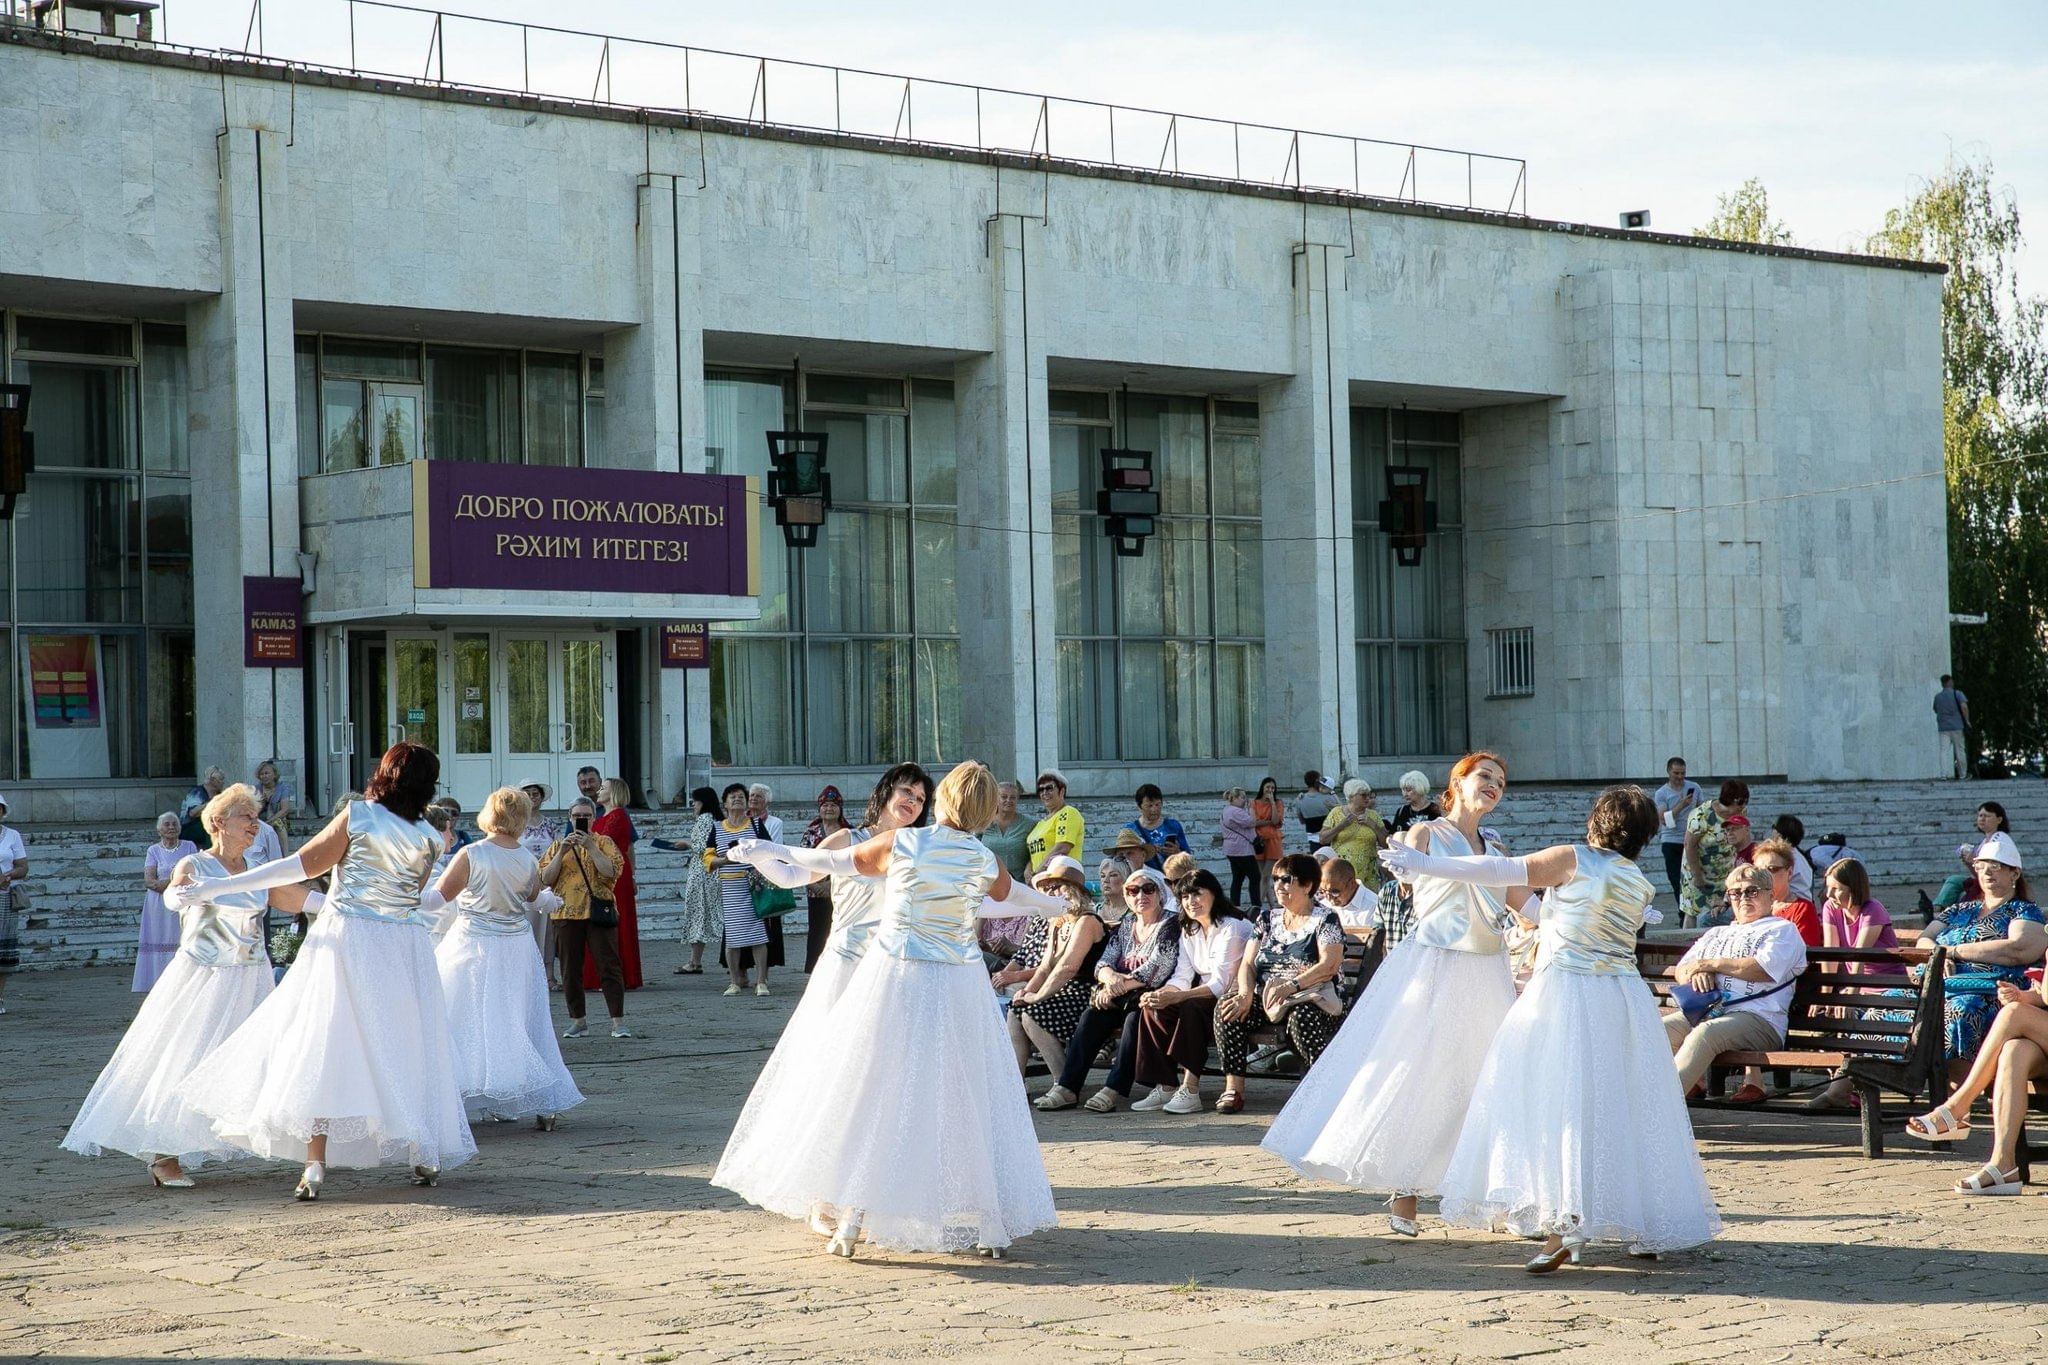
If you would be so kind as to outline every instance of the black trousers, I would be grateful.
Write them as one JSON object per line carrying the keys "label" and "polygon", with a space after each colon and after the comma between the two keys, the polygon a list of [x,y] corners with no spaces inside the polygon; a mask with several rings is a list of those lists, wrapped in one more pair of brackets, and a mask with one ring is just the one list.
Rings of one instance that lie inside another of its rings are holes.
{"label": "black trousers", "polygon": [[[1263,882],[1256,859],[1250,855],[1230,855],[1228,859],[1231,873],[1230,899],[1240,908],[1255,909],[1263,907]],[[1245,900],[1245,889],[1248,883],[1250,891],[1250,901]]]}
{"label": "black trousers", "polygon": [[1076,1093],[1083,1086],[1096,1055],[1112,1034],[1118,1037],[1117,1050],[1105,1081],[1107,1088],[1128,1097],[1133,1083],[1141,1013],[1136,1004],[1142,992],[1133,991],[1119,997],[1104,1009],[1091,1005],[1083,1011],[1068,1049],[1066,1062],[1058,1083]]}

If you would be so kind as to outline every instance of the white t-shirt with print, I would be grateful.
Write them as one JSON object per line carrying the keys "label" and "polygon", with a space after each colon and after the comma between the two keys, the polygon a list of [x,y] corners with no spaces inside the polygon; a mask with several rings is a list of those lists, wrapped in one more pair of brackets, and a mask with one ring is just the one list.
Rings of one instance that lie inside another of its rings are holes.
{"label": "white t-shirt with print", "polygon": [[1765,997],[1761,994],[1797,976],[1807,966],[1807,951],[1796,924],[1788,920],[1767,916],[1758,920],[1715,927],[1702,934],[1680,959],[1675,975],[1683,976],[1686,966],[1702,958],[1755,959],[1771,977],[1770,982],[1754,982],[1723,975],[1717,979],[1728,1000],[1724,1012],[1750,1011],[1771,1021],[1782,1040],[1788,1025],[1789,1004],[1796,987],[1779,990]]}

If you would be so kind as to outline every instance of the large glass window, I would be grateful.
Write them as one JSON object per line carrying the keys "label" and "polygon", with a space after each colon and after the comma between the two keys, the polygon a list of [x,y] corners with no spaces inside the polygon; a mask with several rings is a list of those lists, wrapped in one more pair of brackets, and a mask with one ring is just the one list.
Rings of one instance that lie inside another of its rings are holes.
{"label": "large glass window", "polygon": [[12,319],[5,377],[30,387],[29,427],[37,442],[37,466],[12,523],[0,531],[0,600],[8,615],[1,637],[0,704],[13,720],[0,747],[0,775],[45,780],[186,776],[192,771],[192,596],[189,431],[190,379],[182,327],[18,316]]}
{"label": "large glass window", "polygon": [[[1455,754],[1468,748],[1461,470],[1458,415],[1356,407],[1352,413],[1355,585],[1359,720],[1365,757]],[[1390,482],[1409,483],[1421,479],[1424,499],[1436,504],[1438,522],[1413,565],[1402,565],[1391,534],[1381,529],[1380,504],[1391,498]]]}
{"label": "large glass window", "polygon": [[295,381],[301,474],[311,475],[402,463],[419,458],[572,466],[591,463],[587,451],[603,452],[602,362],[567,353],[428,344],[322,335],[298,337],[295,352]]}
{"label": "large glass window", "polygon": [[[1170,396],[1059,391],[1050,394],[1054,553],[1061,754],[1076,761],[1243,758],[1263,751],[1263,603],[1257,410],[1255,404]],[[1100,485],[1100,450],[1113,446],[1151,452],[1162,513],[1141,557],[1118,557],[1094,510]]]}
{"label": "large glass window", "polygon": [[[736,766],[842,766],[887,763],[909,755],[933,764],[958,759],[958,612],[955,597],[956,466],[952,385],[942,381],[833,376],[805,376],[802,429],[825,433],[835,507],[815,549],[786,550],[770,509],[763,506],[761,620],[713,628],[713,761]],[[707,456],[711,472],[767,478],[767,433],[789,427],[790,383],[780,376],[715,371],[707,374]]]}

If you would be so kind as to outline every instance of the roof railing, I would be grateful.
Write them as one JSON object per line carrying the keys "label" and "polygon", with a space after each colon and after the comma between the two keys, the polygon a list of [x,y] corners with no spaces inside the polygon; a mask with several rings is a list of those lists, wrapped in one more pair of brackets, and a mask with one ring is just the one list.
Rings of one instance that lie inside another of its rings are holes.
{"label": "roof railing", "polygon": [[479,91],[535,95],[597,106],[643,108],[790,130],[821,131],[931,147],[973,149],[1231,183],[1290,187],[1513,215],[1527,214],[1527,165],[1524,159],[916,77],[508,20],[381,0],[348,0],[351,74],[393,77]]}

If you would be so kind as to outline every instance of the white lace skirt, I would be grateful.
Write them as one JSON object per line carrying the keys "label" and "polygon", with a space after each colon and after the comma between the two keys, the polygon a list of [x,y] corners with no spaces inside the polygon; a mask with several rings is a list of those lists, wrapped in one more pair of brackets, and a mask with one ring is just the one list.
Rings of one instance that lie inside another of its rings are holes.
{"label": "white lace skirt", "polygon": [[862,1212],[864,1235],[879,1247],[916,1251],[958,1251],[980,1244],[997,1247],[1057,1222],[1052,1197],[1021,1080],[982,965],[914,961],[871,951],[860,961],[825,1026],[785,1034],[772,1087],[765,1072],[730,1141],[712,1182],[767,1210],[803,1220],[815,1204]]}
{"label": "white lace skirt", "polygon": [[1639,1243],[1649,1249],[1668,1250],[1697,1245],[1717,1236],[1722,1226],[1704,1174],[1662,1021],[1648,987],[1636,976],[1539,971],[1504,1022],[1483,1067],[1466,1120],[1440,1187],[1444,1219],[1460,1225],[1489,1229],[1499,1222],[1518,1235],[1567,1233],[1593,1240]]}
{"label": "white lace skirt", "polygon": [[300,1162],[312,1135],[327,1135],[327,1165],[342,1168],[398,1163],[452,1168],[476,1154],[456,1080],[440,980],[426,928],[330,913],[316,919],[283,982],[258,1010],[185,1081],[190,1107],[210,1117],[218,1139],[255,1155]]}
{"label": "white lace skirt", "polygon": [[562,1059],[553,1027],[546,977],[539,951],[530,932],[505,935],[472,932],[466,917],[458,915],[435,950],[457,1080],[469,1114],[479,1116],[489,1110],[509,1119],[560,1113],[584,1101]]}
{"label": "white lace skirt", "polygon": [[1454,952],[1407,940],[1390,952],[1334,1039],[1299,1084],[1260,1145],[1305,1175],[1368,1190],[1425,1194],[1435,1191],[1465,1118],[1471,1095],[1496,1030],[1516,999],[1506,955]]}
{"label": "white lace skirt", "polygon": [[810,1101],[800,1088],[807,1083],[799,1075],[826,1043],[834,1010],[851,983],[860,962],[828,949],[820,958],[775,1047],[748,1095],[713,1182],[725,1185],[724,1173],[759,1169],[775,1153],[748,1150],[758,1144],[778,1145]]}
{"label": "white lace skirt", "polygon": [[175,1155],[188,1170],[245,1154],[215,1136],[210,1121],[187,1106],[180,1088],[190,1073],[272,995],[272,969],[266,961],[237,967],[205,967],[181,954],[173,958],[146,997],[133,1022],[87,1096],[61,1145],[89,1157],[117,1151],[149,1160]]}

